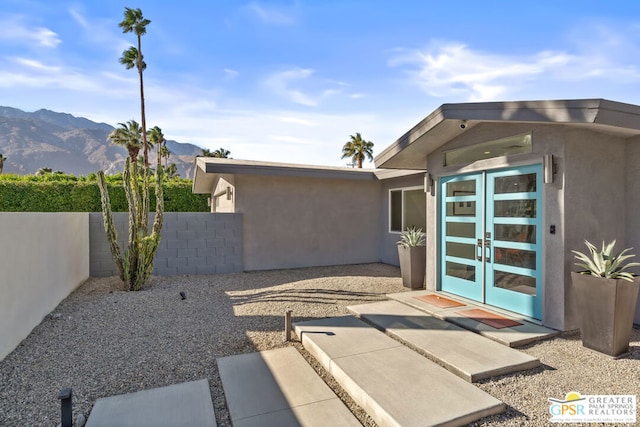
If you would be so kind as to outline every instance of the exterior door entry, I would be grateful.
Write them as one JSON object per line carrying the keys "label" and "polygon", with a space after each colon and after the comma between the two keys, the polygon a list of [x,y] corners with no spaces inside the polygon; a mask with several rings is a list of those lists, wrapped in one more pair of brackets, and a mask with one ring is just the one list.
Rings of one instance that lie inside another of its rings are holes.
{"label": "exterior door entry", "polygon": [[542,310],[541,280],[542,276],[542,165],[534,165],[502,170],[490,171],[441,178],[441,290],[512,311],[541,320]]}

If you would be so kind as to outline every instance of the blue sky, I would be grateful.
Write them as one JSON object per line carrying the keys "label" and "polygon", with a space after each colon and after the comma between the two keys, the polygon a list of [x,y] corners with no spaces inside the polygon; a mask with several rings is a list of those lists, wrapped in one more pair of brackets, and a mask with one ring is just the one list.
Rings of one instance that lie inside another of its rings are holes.
{"label": "blue sky", "polygon": [[30,111],[45,108],[112,124],[140,118],[137,73],[120,65],[117,58],[136,40],[132,34],[123,34],[118,26],[126,6],[140,9],[151,22],[141,43],[147,66],[144,76],[148,126],[159,125],[168,138],[212,149],[223,147],[231,151],[232,158],[341,166],[348,162],[340,157],[341,147],[356,131],[375,143],[374,156],[442,103],[536,99],[604,98],[640,105],[640,2],[632,1],[405,1],[363,0],[235,1],[225,0],[193,1],[145,0],[123,3],[114,1],[0,0],[0,104]]}

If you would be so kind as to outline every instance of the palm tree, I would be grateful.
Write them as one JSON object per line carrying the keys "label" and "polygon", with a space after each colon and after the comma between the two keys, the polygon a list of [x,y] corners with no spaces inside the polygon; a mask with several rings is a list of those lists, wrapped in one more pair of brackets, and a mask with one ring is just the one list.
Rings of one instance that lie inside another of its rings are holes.
{"label": "palm tree", "polygon": [[212,157],[221,158],[228,158],[229,154],[230,156],[230,151],[223,148],[218,148],[220,149],[216,149],[212,154]]}
{"label": "palm tree", "polygon": [[198,156],[207,157],[222,158],[226,158],[230,155],[230,151],[223,148],[219,148],[214,151],[213,152],[208,149],[201,149],[201,154]]}
{"label": "palm tree", "polygon": [[157,162],[158,168],[161,164],[161,148],[166,141],[163,134],[162,130],[157,126],[155,126],[148,131],[148,139],[152,147],[154,145],[156,146]]}
{"label": "palm tree", "polygon": [[0,174],[2,174],[4,165],[4,163],[7,159],[8,158],[2,155],[4,154],[0,153]]}
{"label": "palm tree", "polygon": [[165,169],[168,165],[169,158],[172,153],[169,150],[166,145],[166,139],[164,143],[160,148],[160,156],[165,159]]}
{"label": "palm tree", "polygon": [[358,168],[362,168],[362,164],[365,157],[371,162],[373,159],[373,142],[364,140],[359,132],[354,135],[350,135],[351,140],[346,143],[345,144],[342,149],[342,158],[352,158],[353,162],[358,164]]}
{"label": "palm tree", "polygon": [[179,176],[177,169],[177,165],[175,163],[171,163],[167,168],[166,173],[166,177],[167,179],[171,179],[178,178]]}
{"label": "palm tree", "polygon": [[52,174],[53,172],[52,168],[42,167],[36,172],[35,176],[41,176],[49,174]]}
{"label": "palm tree", "polygon": [[141,50],[141,36],[146,34],[146,27],[151,21],[143,17],[141,9],[134,9],[125,7],[124,18],[119,24],[124,33],[134,32],[137,37],[137,49],[132,47],[123,52],[123,56],[120,58],[120,62],[125,65],[128,70],[136,66],[139,74],[140,86],[141,114],[142,128],[143,153],[145,166],[149,166],[146,128],[146,124],[144,100],[143,77],[143,72],[146,67]]}
{"label": "palm tree", "polygon": [[108,135],[107,139],[111,141],[112,144],[121,145],[127,149],[132,163],[137,161],[138,154],[142,146],[142,136],[143,134],[142,129],[138,123],[134,120],[131,120],[126,123],[119,123],[120,127],[115,129]]}

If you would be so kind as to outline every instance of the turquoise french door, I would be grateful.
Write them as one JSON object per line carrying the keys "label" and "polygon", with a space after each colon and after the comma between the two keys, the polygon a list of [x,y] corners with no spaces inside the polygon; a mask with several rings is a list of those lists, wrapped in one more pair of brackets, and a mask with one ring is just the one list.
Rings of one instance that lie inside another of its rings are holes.
{"label": "turquoise french door", "polygon": [[445,177],[441,179],[441,289],[473,300],[509,310],[541,320],[542,308],[542,203],[542,165],[533,165],[521,167]]}

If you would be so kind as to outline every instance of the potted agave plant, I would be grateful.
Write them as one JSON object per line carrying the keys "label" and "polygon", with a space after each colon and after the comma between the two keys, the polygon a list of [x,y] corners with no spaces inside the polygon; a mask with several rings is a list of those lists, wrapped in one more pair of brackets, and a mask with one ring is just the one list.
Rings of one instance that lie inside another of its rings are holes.
{"label": "potted agave plant", "polygon": [[640,263],[628,262],[635,255],[627,254],[632,248],[625,249],[619,253],[614,253],[615,240],[608,244],[603,243],[600,251],[592,244],[585,240],[590,255],[576,251],[572,251],[578,261],[576,265],[584,270],[577,272],[572,272],[572,281],[577,304],[581,319],[580,326],[583,346],[606,354],[614,357],[618,357],[628,352],[638,294],[640,286],[637,277],[627,270],[632,267],[640,266]]}
{"label": "potted agave plant", "polygon": [[398,244],[398,249],[403,286],[413,289],[420,289],[424,287],[424,282],[426,267],[426,250],[424,236],[421,228],[412,227],[401,233],[401,238]]}

